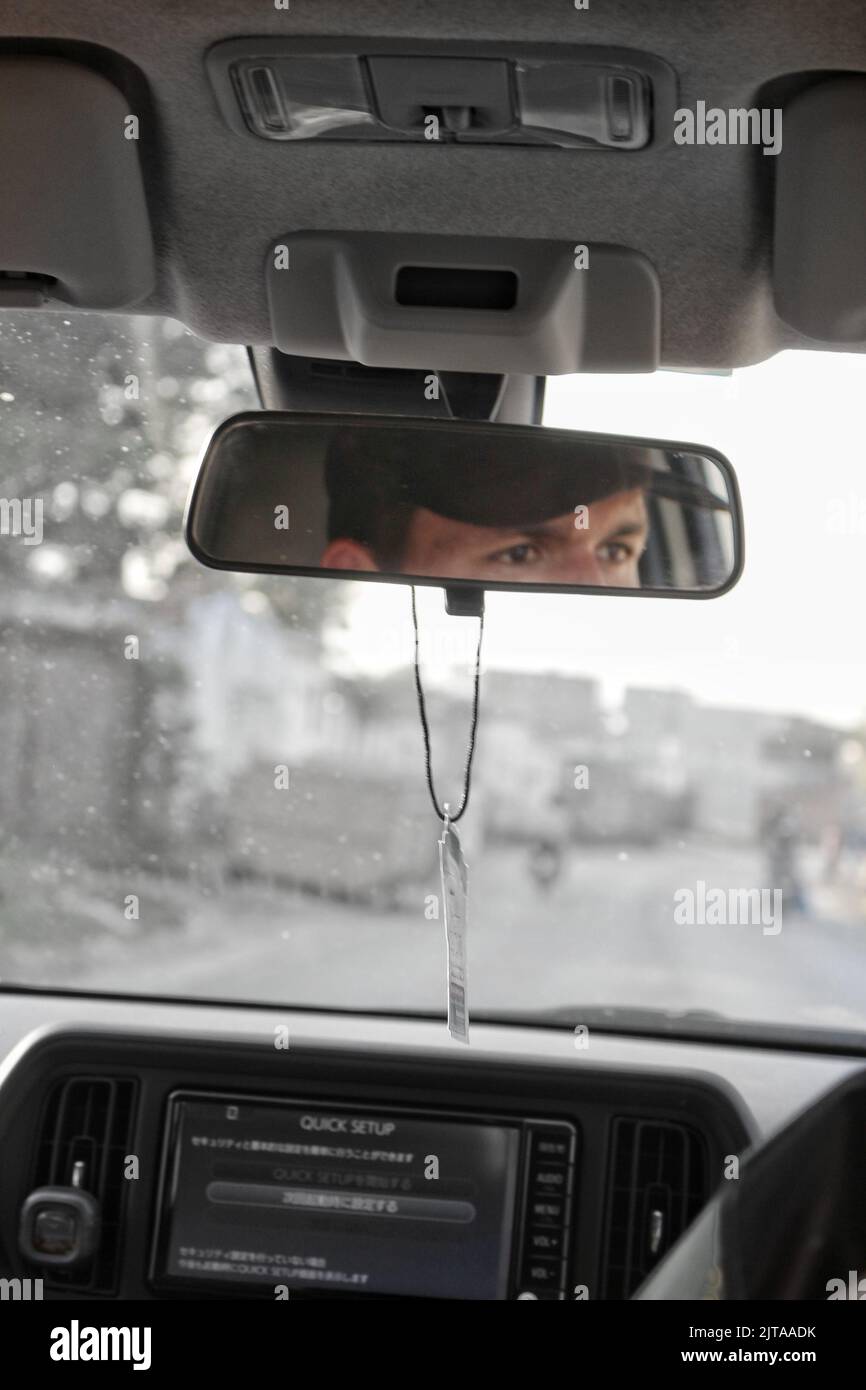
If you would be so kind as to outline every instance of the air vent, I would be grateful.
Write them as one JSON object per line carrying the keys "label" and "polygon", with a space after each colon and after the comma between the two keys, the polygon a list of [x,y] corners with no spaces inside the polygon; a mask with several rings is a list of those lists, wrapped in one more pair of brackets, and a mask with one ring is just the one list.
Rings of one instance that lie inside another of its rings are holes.
{"label": "air vent", "polygon": [[659,1121],[620,1118],[614,1121],[608,1185],[608,1202],[602,1274],[603,1298],[622,1301],[632,1294],[709,1199],[707,1147],[701,1135],[685,1126]]}
{"label": "air vent", "polygon": [[85,1163],[83,1187],[98,1200],[102,1216],[99,1246],[90,1264],[82,1269],[43,1271],[47,1285],[109,1295],[116,1291],[120,1255],[123,1208],[127,1183],[124,1174],[124,1160],[131,1150],[135,1112],[136,1084],[133,1080],[98,1077],[74,1077],[56,1083],[48,1097],[43,1115],[32,1186],[70,1186],[74,1163]]}

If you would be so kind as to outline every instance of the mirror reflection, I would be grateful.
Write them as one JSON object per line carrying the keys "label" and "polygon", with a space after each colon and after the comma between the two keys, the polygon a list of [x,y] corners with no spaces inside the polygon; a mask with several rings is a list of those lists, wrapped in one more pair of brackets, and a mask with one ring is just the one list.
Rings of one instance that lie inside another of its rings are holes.
{"label": "mirror reflection", "polygon": [[718,592],[732,582],[737,570],[739,525],[733,475],[724,458],[702,448],[538,428],[436,421],[333,416],[249,415],[229,422],[218,431],[203,464],[190,507],[187,538],[200,560],[220,567],[439,581],[475,581],[487,588],[505,586],[669,592]]}

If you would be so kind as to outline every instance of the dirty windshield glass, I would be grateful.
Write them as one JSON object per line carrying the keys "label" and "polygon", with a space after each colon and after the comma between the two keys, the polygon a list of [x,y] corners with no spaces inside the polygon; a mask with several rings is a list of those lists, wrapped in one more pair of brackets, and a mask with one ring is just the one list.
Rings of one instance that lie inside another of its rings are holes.
{"label": "dirty windshield glass", "polygon": [[[0,319],[0,730],[0,976],[5,984],[435,1013],[444,1010],[444,948],[437,863],[438,824],[428,798],[412,668],[410,592],[404,587],[216,573],[200,569],[185,550],[180,525],[190,479],[211,430],[232,412],[257,406],[243,349],[200,342],[174,321],[12,312]],[[472,803],[460,826],[469,872],[470,1007],[510,1015],[605,1006],[807,1028],[860,1029],[866,1025],[866,692],[860,600],[866,580],[866,504],[857,459],[866,358],[792,352],[734,375],[559,378],[547,384],[546,424],[705,442],[726,452],[740,475],[746,523],[747,570],[733,592],[714,602],[499,594],[488,599]],[[476,621],[445,616],[440,590],[420,591],[421,653],[439,799],[459,802],[470,717]]]}

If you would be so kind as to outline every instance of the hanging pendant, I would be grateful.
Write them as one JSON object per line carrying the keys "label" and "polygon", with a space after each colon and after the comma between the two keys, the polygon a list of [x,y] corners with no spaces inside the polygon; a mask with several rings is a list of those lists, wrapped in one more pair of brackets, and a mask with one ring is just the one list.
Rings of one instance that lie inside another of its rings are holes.
{"label": "hanging pendant", "polygon": [[438,843],[447,953],[448,1030],[452,1037],[468,1045],[469,1039],[466,944],[468,881],[467,867],[457,833],[451,826],[446,807],[442,837]]}

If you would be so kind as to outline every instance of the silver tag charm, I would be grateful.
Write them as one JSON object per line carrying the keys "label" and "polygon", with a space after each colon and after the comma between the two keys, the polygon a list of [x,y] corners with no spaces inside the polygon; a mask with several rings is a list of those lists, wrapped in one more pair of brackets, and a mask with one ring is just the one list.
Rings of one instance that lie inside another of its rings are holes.
{"label": "silver tag charm", "polygon": [[447,947],[448,1012],[448,1029],[453,1038],[468,1044],[469,1040],[466,945],[468,876],[459,838],[446,816],[439,845],[440,872]]}

